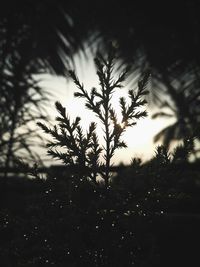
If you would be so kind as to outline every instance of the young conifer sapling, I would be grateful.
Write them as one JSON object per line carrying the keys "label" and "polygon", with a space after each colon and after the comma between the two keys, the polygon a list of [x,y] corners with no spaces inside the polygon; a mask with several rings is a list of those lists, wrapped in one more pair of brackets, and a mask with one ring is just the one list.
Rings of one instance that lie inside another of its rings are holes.
{"label": "young conifer sapling", "polygon": [[[112,48],[106,57],[99,53],[96,55],[95,62],[100,88],[92,88],[89,93],[80,82],[74,71],[69,71],[70,76],[77,87],[78,91],[73,96],[84,99],[86,107],[96,115],[101,123],[103,128],[103,133],[105,142],[103,145],[99,144],[98,138],[96,132],[96,125],[93,121],[89,127],[88,131],[84,134],[82,127],[80,125],[80,119],[78,116],[72,123],[64,108],[60,103],[56,102],[56,108],[61,116],[55,118],[59,125],[50,128],[41,123],[37,123],[46,133],[51,135],[55,139],[47,144],[49,154],[55,158],[62,160],[64,164],[73,167],[81,172],[81,178],[90,178],[96,185],[97,181],[97,175],[100,174],[104,181],[107,188],[109,185],[109,180],[111,176],[111,160],[117,149],[126,147],[126,143],[122,140],[122,136],[126,129],[136,124],[137,120],[147,115],[146,111],[139,109],[147,103],[144,97],[148,92],[146,87],[150,73],[146,73],[143,78],[139,80],[137,90],[129,89],[127,99],[121,97],[119,102],[122,118],[119,122],[116,111],[112,104],[112,98],[114,93],[122,87],[122,84],[130,73],[131,69],[129,66],[124,68],[115,80],[114,69],[116,57],[116,51]],[[62,152],[56,148],[62,148]],[[103,159],[101,161],[101,155]]]}

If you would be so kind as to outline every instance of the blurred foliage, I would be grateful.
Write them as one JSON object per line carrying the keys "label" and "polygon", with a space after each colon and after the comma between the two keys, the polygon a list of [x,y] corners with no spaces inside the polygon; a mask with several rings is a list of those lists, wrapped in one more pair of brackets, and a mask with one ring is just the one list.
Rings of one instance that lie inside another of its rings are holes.
{"label": "blurred foliage", "polygon": [[[5,178],[9,167],[12,167],[17,157],[22,157],[28,161],[35,160],[40,161],[40,157],[36,150],[32,149],[37,141],[39,146],[42,139],[35,127],[35,120],[47,118],[44,107],[47,97],[45,90],[39,87],[39,81],[34,75],[44,70],[43,64],[39,60],[37,56],[33,62],[33,51],[30,47],[34,46],[34,42],[30,45],[30,36],[27,14],[23,16],[22,14],[26,10],[22,10],[13,3],[12,6],[9,0],[1,9],[0,24],[0,95],[0,151],[1,155],[0,162],[0,167],[5,167]],[[26,16],[26,20],[24,22],[24,16]]]}
{"label": "blurred foliage", "polygon": [[[26,157],[27,160],[39,160],[39,155],[30,148],[35,144],[36,140],[40,141],[37,137],[41,138],[37,133],[37,132],[34,128],[34,123],[39,119],[47,118],[45,112],[44,105],[47,100],[45,93],[38,85],[38,81],[34,79],[32,69],[28,65],[26,58],[21,58],[19,54],[18,55],[14,49],[10,54],[0,60],[0,96],[1,94],[0,103],[0,154],[1,152],[0,166],[7,168],[13,165],[13,161],[17,157]],[[35,137],[35,141],[32,139]]]}

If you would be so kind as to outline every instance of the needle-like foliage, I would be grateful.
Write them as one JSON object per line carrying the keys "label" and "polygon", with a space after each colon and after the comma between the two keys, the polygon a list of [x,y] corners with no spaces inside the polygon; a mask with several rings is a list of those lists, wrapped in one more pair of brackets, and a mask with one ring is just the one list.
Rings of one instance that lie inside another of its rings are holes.
{"label": "needle-like foliage", "polygon": [[[85,135],[82,128],[80,125],[80,118],[78,117],[72,122],[66,114],[65,108],[58,102],[56,102],[56,108],[60,115],[56,119],[58,126],[54,126],[52,129],[41,123],[37,124],[43,129],[45,133],[49,134],[53,137],[54,141],[47,143],[48,150],[48,154],[54,158],[62,160],[62,162],[68,166],[71,166],[79,174],[85,175],[90,177],[93,182],[96,183],[97,173],[97,167],[99,167],[99,158],[101,151],[101,149],[98,143],[98,139],[95,132],[96,124],[92,122],[86,134]],[[62,148],[63,151],[58,150],[58,148]]]}
{"label": "needle-like foliage", "polygon": [[[102,146],[99,144],[97,136],[95,132],[96,125],[92,122],[86,135],[79,124],[81,119],[77,117],[73,123],[66,114],[65,109],[60,103],[56,103],[56,107],[61,116],[56,118],[58,125],[51,129],[41,123],[38,124],[46,133],[51,135],[56,140],[48,144],[49,149],[48,153],[54,157],[60,159],[67,165],[76,165],[82,170],[89,168],[90,178],[96,183],[97,173],[99,173],[104,180],[106,188],[109,184],[111,163],[111,160],[117,149],[126,147],[126,143],[122,140],[122,136],[127,128],[136,124],[137,120],[147,115],[146,111],[140,110],[146,103],[144,97],[148,92],[146,87],[150,73],[146,73],[142,79],[138,83],[138,89],[134,90],[132,89],[128,91],[128,99],[121,98],[119,103],[121,108],[122,119],[120,121],[112,104],[112,98],[115,91],[122,87],[131,70],[129,66],[123,69],[117,78],[114,77],[114,69],[116,57],[116,51],[112,48],[111,48],[106,58],[102,54],[98,53],[95,61],[100,88],[92,88],[90,92],[86,90],[83,84],[79,80],[75,72],[71,70],[69,73],[78,90],[73,96],[85,99],[85,106],[96,115],[102,125],[105,144]],[[61,152],[56,149],[58,146],[66,149],[65,152]]]}

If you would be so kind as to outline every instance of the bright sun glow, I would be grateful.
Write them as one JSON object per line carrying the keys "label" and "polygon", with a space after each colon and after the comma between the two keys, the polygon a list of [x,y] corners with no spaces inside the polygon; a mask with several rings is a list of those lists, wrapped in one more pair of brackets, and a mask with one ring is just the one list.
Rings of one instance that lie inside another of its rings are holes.
{"label": "bright sun glow", "polygon": [[[126,130],[123,135],[123,140],[127,143],[128,148],[122,149],[117,151],[114,157],[113,162],[116,164],[122,162],[126,164],[130,163],[131,158],[135,157],[139,157],[145,160],[150,159],[154,153],[155,149],[155,145],[153,142],[153,136],[163,128],[169,124],[169,121],[159,119],[155,120],[152,120],[148,117],[139,120],[136,125]],[[82,127],[86,130],[89,124],[93,121],[97,123],[97,133],[99,137],[100,142],[103,143],[102,132],[102,126],[94,114],[86,108],[84,104],[84,100],[80,99],[74,98],[74,94],[77,90],[76,86],[71,82],[67,82],[65,78],[48,77],[48,80],[44,81],[43,85],[55,96],[52,100],[52,106],[50,110],[49,108],[49,112],[53,118],[57,115],[54,107],[53,102],[60,101],[62,105],[66,107],[67,112],[72,119],[77,116],[81,117],[82,123]],[[84,84],[85,88],[89,90],[93,87],[98,88],[98,79],[96,75],[94,66],[92,61],[86,62],[85,60],[80,66],[77,58],[75,61],[77,68],[77,74],[80,80]],[[113,97],[112,102],[114,109],[115,109],[119,119],[119,124],[121,120],[120,111],[119,98],[123,96],[123,97],[127,97],[128,90],[126,87],[121,89],[117,89]]]}

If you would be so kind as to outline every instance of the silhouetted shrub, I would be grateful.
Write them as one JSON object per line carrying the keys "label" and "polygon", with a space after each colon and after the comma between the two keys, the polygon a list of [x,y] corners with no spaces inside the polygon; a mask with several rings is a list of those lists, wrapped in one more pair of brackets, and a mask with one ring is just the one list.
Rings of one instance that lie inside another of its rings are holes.
{"label": "silhouetted shrub", "polygon": [[[36,179],[20,178],[16,179],[12,178],[7,179],[6,192],[1,189],[0,230],[0,262],[2,266],[13,266],[17,267],[28,266],[64,266],[77,267],[84,266],[109,267],[134,266],[138,267],[175,266],[179,263],[184,264],[184,262],[191,264],[197,259],[192,250],[196,253],[195,246],[191,242],[191,235],[199,236],[200,232],[197,226],[199,221],[199,212],[196,207],[200,204],[199,170],[194,171],[193,167],[198,167],[198,161],[192,165],[189,161],[190,146],[186,142],[175,150],[171,155],[164,146],[158,147],[154,158],[145,164],[141,164],[141,160],[133,159],[131,165],[120,171],[117,175],[110,178],[111,167],[110,162],[107,166],[99,164],[99,157],[101,150],[94,132],[95,127],[92,123],[86,136],[80,127],[78,118],[71,123],[60,103],[55,104],[61,116],[57,118],[60,127],[51,129],[40,123],[44,131],[51,134],[56,140],[49,144],[50,149],[49,153],[56,158],[62,159],[65,164],[73,168],[60,172],[50,169],[46,179],[41,179],[36,166],[29,168],[27,164],[21,163],[21,169],[30,173]],[[139,113],[133,113],[136,107],[145,103],[133,100],[144,94],[143,89],[146,81],[141,80],[139,93],[130,92],[132,103],[129,107],[121,100],[123,120],[125,116],[128,122],[145,114]],[[112,144],[109,158],[121,144],[120,138],[124,128],[119,125],[113,111],[107,105],[103,109],[106,113],[106,108],[112,118],[113,128],[112,137],[108,131],[106,142]],[[71,74],[81,91],[78,96],[86,97],[88,107],[95,110],[97,106],[96,113],[102,115],[100,110],[94,101],[94,96],[99,93],[93,90],[91,95],[85,91],[72,71]],[[102,76],[104,67],[100,64],[101,60],[107,67],[108,62],[101,57],[97,65],[100,72],[99,77],[103,88],[109,76]],[[61,152],[51,149],[57,146],[67,147],[67,152]],[[103,175],[104,183],[98,182],[97,177],[98,172]],[[174,236],[180,240],[175,240],[176,247],[172,245]],[[193,227],[188,226],[189,221]],[[186,241],[190,242],[188,247]],[[127,117],[131,114],[131,118]]]}

